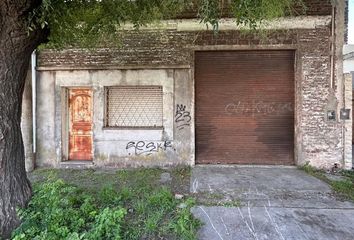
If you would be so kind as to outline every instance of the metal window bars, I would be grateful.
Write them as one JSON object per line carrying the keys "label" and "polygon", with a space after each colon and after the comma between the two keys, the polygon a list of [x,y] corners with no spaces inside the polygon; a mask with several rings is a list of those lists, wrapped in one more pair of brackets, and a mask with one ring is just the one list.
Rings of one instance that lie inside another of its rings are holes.
{"label": "metal window bars", "polygon": [[162,86],[113,86],[109,87],[106,87],[106,127],[121,128],[162,128],[163,124],[163,91]]}

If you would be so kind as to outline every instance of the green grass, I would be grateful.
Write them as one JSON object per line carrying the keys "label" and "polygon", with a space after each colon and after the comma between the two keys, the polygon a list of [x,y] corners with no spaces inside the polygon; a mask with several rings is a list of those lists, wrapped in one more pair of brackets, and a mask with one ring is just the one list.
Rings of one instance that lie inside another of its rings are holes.
{"label": "green grass", "polygon": [[352,170],[344,170],[340,173],[344,176],[347,177],[350,181],[354,182],[354,171]]}
{"label": "green grass", "polygon": [[327,183],[331,186],[334,191],[344,199],[354,201],[354,172],[349,170],[342,170],[337,173],[338,175],[343,177],[343,180],[332,180],[326,176],[325,172],[321,170],[316,169],[308,164],[305,164],[305,165],[298,168],[313,176],[318,178]]}
{"label": "green grass", "polygon": [[[168,170],[156,169],[144,169],[109,171],[79,170],[38,170],[31,174],[30,178],[34,184],[34,195],[28,208],[19,211],[24,223],[15,231],[14,239],[122,239],[126,240],[133,239],[196,239],[196,233],[201,223],[190,214],[190,209],[195,203],[195,199],[186,197],[180,200],[174,198],[174,192],[185,194],[185,185],[189,186],[190,168],[180,167]],[[159,180],[162,172],[169,172],[173,180],[169,183],[161,184]]]}
{"label": "green grass", "polygon": [[299,169],[304,171],[310,175],[318,178],[327,183],[330,183],[330,180],[325,176],[324,172],[315,168],[308,164],[306,164],[302,166],[299,166]]}
{"label": "green grass", "polygon": [[334,190],[339,193],[340,193],[345,196],[349,199],[353,201],[354,201],[354,184],[352,181],[346,180],[344,181],[332,181],[331,185]]}

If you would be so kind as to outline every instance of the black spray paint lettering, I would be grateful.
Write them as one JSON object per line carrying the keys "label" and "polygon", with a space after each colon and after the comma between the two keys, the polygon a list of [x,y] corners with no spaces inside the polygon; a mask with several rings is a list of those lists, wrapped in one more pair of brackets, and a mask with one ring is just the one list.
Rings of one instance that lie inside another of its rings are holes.
{"label": "black spray paint lettering", "polygon": [[165,151],[169,149],[173,149],[174,151],[171,141],[157,142],[152,142],[140,141],[136,142],[134,141],[130,141],[132,142],[128,142],[126,146],[126,150],[129,151],[129,149],[133,149],[133,153],[138,156],[143,154],[147,155],[147,156],[161,151]]}
{"label": "black spray paint lettering", "polygon": [[261,115],[278,115],[286,113],[293,112],[293,104],[291,103],[269,102],[259,101],[237,101],[229,103],[225,107],[225,112],[230,115],[248,115],[254,117]]}
{"label": "black spray paint lettering", "polygon": [[175,119],[176,127],[179,131],[180,130],[184,129],[184,127],[190,126],[191,119],[190,112],[186,110],[186,106],[181,104],[177,104],[176,108]]}

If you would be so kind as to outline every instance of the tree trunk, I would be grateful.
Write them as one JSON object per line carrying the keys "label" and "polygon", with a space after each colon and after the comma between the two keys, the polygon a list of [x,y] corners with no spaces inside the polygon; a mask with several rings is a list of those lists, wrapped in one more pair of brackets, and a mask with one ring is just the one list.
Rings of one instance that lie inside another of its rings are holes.
{"label": "tree trunk", "polygon": [[20,123],[21,119],[21,114],[22,96],[31,53],[47,36],[47,31],[41,29],[28,33],[26,22],[28,13],[39,4],[40,1],[30,0],[2,0],[0,3],[0,235],[4,238],[8,238],[13,230],[19,225],[20,221],[16,213],[16,208],[25,206],[28,202],[31,196],[31,186],[26,174],[25,170],[24,149],[22,139]]}

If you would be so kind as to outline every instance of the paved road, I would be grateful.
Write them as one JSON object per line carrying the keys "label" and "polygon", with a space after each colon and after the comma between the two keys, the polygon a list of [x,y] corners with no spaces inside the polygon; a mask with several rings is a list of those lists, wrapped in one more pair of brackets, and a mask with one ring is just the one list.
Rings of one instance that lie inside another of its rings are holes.
{"label": "paved road", "polygon": [[223,196],[221,202],[240,200],[242,206],[238,207],[198,206],[192,209],[193,214],[205,223],[199,233],[199,239],[203,240],[232,239],[238,240],[249,239],[262,239],[277,240],[292,239],[300,240],[304,239],[325,240],[354,240],[354,203],[342,201],[335,198],[332,191],[327,184],[295,168],[269,167],[246,167],[224,166],[198,166],[193,169],[191,181],[191,192],[212,195]]}

